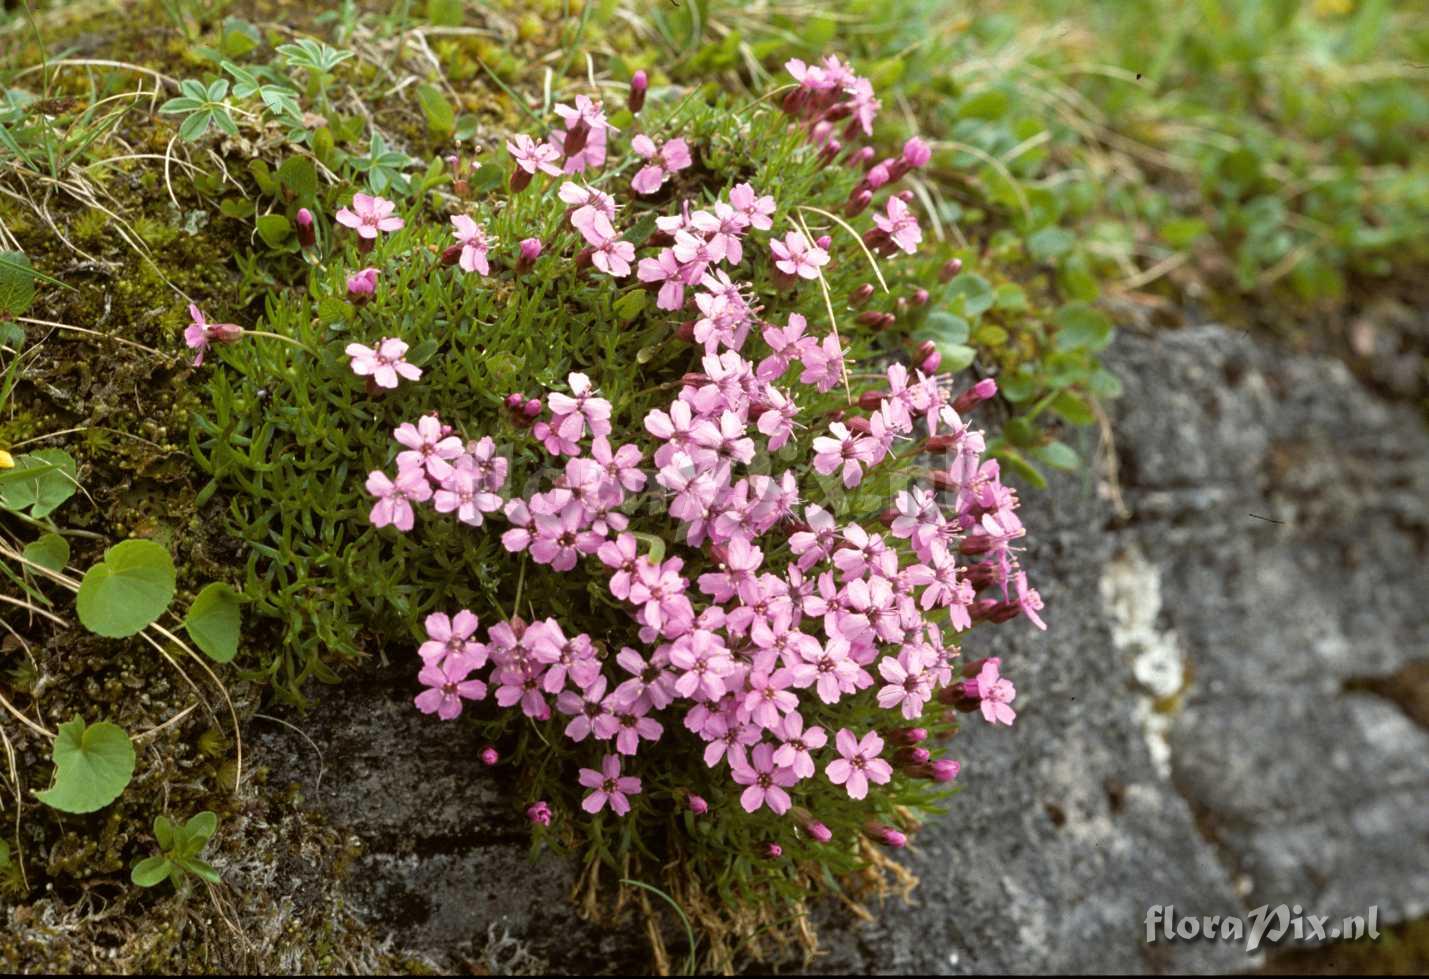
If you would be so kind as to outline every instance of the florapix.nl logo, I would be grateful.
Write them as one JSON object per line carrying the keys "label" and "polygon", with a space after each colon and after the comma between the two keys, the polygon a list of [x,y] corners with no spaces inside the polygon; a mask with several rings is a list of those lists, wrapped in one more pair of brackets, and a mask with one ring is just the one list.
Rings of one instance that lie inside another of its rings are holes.
{"label": "florapix.nl logo", "polygon": [[1149,908],[1144,918],[1146,942],[1203,940],[1244,943],[1247,954],[1255,952],[1263,941],[1273,945],[1285,940],[1314,943],[1365,938],[1376,940],[1380,937],[1377,906],[1368,907],[1366,915],[1353,915],[1334,920],[1328,915],[1307,914],[1302,906],[1281,904],[1274,907],[1263,905],[1248,912],[1243,916],[1233,915],[1215,916],[1177,915],[1174,906],[1155,905]]}

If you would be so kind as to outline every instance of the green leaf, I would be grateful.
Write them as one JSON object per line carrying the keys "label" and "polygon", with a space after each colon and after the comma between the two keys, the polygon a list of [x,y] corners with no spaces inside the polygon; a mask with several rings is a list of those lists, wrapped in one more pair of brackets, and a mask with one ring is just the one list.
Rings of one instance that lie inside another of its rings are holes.
{"label": "green leaf", "polygon": [[107,551],[104,559],[85,574],[77,595],[76,606],[80,620],[88,629],[102,636],[121,638],[135,634],[156,620],[167,607],[175,592],[176,572],[168,551],[158,544],[147,540],[130,540],[119,543]]}
{"label": "green leaf", "polygon": [[451,133],[455,130],[456,118],[454,109],[436,86],[425,83],[418,86],[416,92],[418,101],[424,113],[428,129],[435,135],[441,137]]}
{"label": "green leaf", "polygon": [[291,236],[291,224],[283,214],[267,214],[257,218],[256,225],[259,236],[269,247],[278,247]]}
{"label": "green leaf", "polygon": [[1026,242],[1028,253],[1036,262],[1047,263],[1059,258],[1071,250],[1075,244],[1075,239],[1071,233],[1061,228],[1053,226],[1045,228],[1031,235]]}
{"label": "green leaf", "polygon": [[179,865],[188,872],[212,884],[219,884],[221,879],[216,869],[204,861],[194,858],[182,860]]}
{"label": "green leaf", "polygon": [[1055,441],[1032,450],[1033,455],[1050,466],[1067,471],[1074,471],[1080,468],[1082,463],[1080,457],[1071,447],[1060,441]]}
{"label": "green leaf", "polygon": [[[43,518],[71,497],[77,491],[76,465],[73,459],[66,451],[58,449],[43,449],[16,457],[14,469],[9,472],[0,493],[0,506],[16,511],[28,508],[32,517]],[[32,478],[23,478],[20,473],[33,472]]]}
{"label": "green leaf", "polygon": [[176,844],[177,828],[174,822],[165,815],[161,814],[154,818],[153,828],[156,839],[161,849],[166,852],[174,850]]}
{"label": "green leaf", "polygon": [[261,41],[261,36],[256,27],[246,21],[230,16],[224,20],[220,49],[226,57],[237,58],[247,54],[256,48]]}
{"label": "green leaf", "polygon": [[1012,469],[1014,473],[1020,476],[1036,489],[1046,489],[1048,485],[1046,479],[1039,470],[1017,451],[1007,448],[996,450],[995,457]]}
{"label": "green leaf", "polygon": [[61,572],[69,561],[70,547],[64,537],[57,533],[47,533],[26,546],[21,554],[27,560],[52,571]]}
{"label": "green leaf", "polygon": [[303,201],[310,201],[316,196],[318,189],[318,178],[316,169],[311,161],[303,156],[291,156],[279,168],[276,175],[277,181],[296,198]]}
{"label": "green leaf", "polygon": [[614,311],[622,322],[630,322],[640,315],[646,306],[647,294],[644,290],[636,290],[621,296],[614,304]]}
{"label": "green leaf", "polygon": [[463,11],[461,0],[427,0],[427,17],[430,23],[435,26],[452,27],[462,25]]}
{"label": "green leaf", "polygon": [[34,275],[29,258],[22,252],[6,251],[0,253],[0,314],[21,315],[27,312],[35,296]]}
{"label": "green leaf", "polygon": [[185,629],[195,645],[212,659],[222,664],[231,661],[237,653],[241,625],[240,600],[238,595],[227,583],[213,582],[203,588],[193,602],[184,621]]}
{"label": "green leaf", "polygon": [[970,333],[970,326],[964,318],[944,311],[935,311],[928,315],[920,334],[937,342],[952,344],[961,344],[966,342]]}
{"label": "green leaf", "polygon": [[204,844],[216,831],[218,820],[216,813],[206,810],[190,818],[185,824],[185,830],[191,839]]}
{"label": "green leaf", "polygon": [[52,808],[71,813],[88,813],[102,808],[117,799],[131,779],[135,765],[135,751],[126,733],[114,723],[102,722],[87,726],[82,718],[77,716],[74,720],[61,725],[54,743],[52,755],[56,769],[55,784],[49,789],[36,793],[37,798]]}
{"label": "green leaf", "polygon": [[975,317],[992,307],[996,299],[996,293],[986,279],[974,273],[965,273],[954,279],[948,290],[948,297],[956,310],[960,300],[962,313],[968,317]]}
{"label": "green leaf", "polygon": [[1074,425],[1090,425],[1096,420],[1091,408],[1084,399],[1070,391],[1062,391],[1050,402],[1049,409]]}
{"label": "green leaf", "polygon": [[976,351],[971,347],[959,344],[950,344],[934,340],[934,342],[941,356],[939,371],[946,373],[955,373],[965,369],[972,364],[976,357]]}
{"label": "green leaf", "polygon": [[1108,318],[1101,312],[1085,302],[1075,301],[1061,307],[1054,316],[1054,323],[1059,328],[1054,339],[1058,350],[1084,349],[1097,352],[1106,347],[1112,338],[1113,328]]}
{"label": "green leaf", "polygon": [[151,856],[135,864],[131,871],[131,880],[135,885],[146,888],[156,886],[169,876],[171,866],[169,860],[162,856]]}

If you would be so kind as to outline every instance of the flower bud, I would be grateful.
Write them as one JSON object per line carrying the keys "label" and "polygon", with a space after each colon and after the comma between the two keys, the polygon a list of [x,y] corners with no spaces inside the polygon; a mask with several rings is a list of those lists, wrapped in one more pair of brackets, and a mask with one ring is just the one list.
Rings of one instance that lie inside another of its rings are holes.
{"label": "flower bud", "polygon": [[890,740],[900,744],[909,745],[915,745],[928,739],[928,733],[926,729],[920,727],[898,729],[890,733]]}
{"label": "flower bud", "polygon": [[546,826],[550,825],[552,818],[552,813],[547,802],[543,800],[535,803],[526,809],[526,813],[527,817],[531,822]]}
{"label": "flower bud", "polygon": [[576,156],[585,148],[590,134],[590,125],[584,118],[579,118],[573,126],[567,130],[563,143],[563,151],[566,157]]}
{"label": "flower bud", "polygon": [[369,267],[356,272],[347,278],[347,289],[349,301],[358,304],[365,303],[374,296],[379,272],[377,268]]}
{"label": "flower bud", "polygon": [[445,266],[451,266],[456,264],[459,260],[464,247],[461,243],[455,243],[444,249],[441,255],[441,264]]}
{"label": "flower bud", "polygon": [[929,764],[929,776],[936,782],[945,783],[955,781],[960,773],[960,762],[950,759],[936,759]]}
{"label": "flower bud", "polygon": [[709,807],[707,802],[699,795],[692,794],[687,797],[687,803],[690,811],[696,815],[703,815],[707,813]]}
{"label": "flower bud", "polygon": [[538,399],[530,399],[524,405],[522,409],[523,415],[529,419],[533,419],[539,416],[542,411],[542,402]]}
{"label": "flower bud", "polygon": [[492,745],[488,745],[481,750],[479,757],[484,766],[490,767],[495,766],[500,760],[500,756],[497,750]]}
{"label": "flower bud", "polygon": [[638,114],[643,107],[648,87],[648,75],[643,69],[635,72],[631,79],[627,104],[629,111],[633,114]]}
{"label": "flower bud", "polygon": [[826,234],[819,237],[815,242],[816,246],[822,250],[826,250],[831,246],[832,242],[831,236]]}
{"label": "flower bud", "polygon": [[299,209],[296,216],[297,237],[302,248],[310,248],[316,245],[316,232],[313,215],[306,207]]}
{"label": "flower bud", "polygon": [[542,252],[543,246],[539,238],[531,237],[520,241],[520,255],[516,268],[517,274],[523,274],[527,272],[533,267],[536,260]]}
{"label": "flower bud", "polygon": [[[925,375],[932,375],[937,372],[941,364],[941,354],[934,345],[932,350],[924,352],[920,347],[920,353],[924,354],[919,364],[919,368]],[[925,342],[924,346],[930,345]]]}
{"label": "flower bud", "polygon": [[891,178],[890,167],[890,161],[884,160],[870,168],[865,177],[864,185],[870,190],[876,190],[889,182]]}
{"label": "flower bud", "polygon": [[930,295],[926,289],[918,288],[911,294],[910,300],[913,305],[921,307],[929,303]]}
{"label": "flower bud", "polygon": [[926,165],[932,157],[931,149],[925,141],[916,136],[908,139],[903,146],[901,161],[908,167],[912,169],[917,169]]}
{"label": "flower bud", "polygon": [[852,218],[863,212],[872,201],[873,195],[870,190],[856,188],[845,205],[845,215]]}
{"label": "flower bud", "polygon": [[900,749],[895,756],[902,764],[915,767],[927,764],[931,759],[931,754],[928,749],[920,746]]}
{"label": "flower bud", "polygon": [[847,419],[846,424],[850,431],[860,434],[866,435],[870,433],[870,422],[868,418],[860,416],[856,416]]}
{"label": "flower bud", "polygon": [[866,169],[873,165],[874,158],[876,154],[873,147],[865,145],[855,152],[848,158],[848,162],[851,167]]}
{"label": "flower bud", "polygon": [[850,294],[849,301],[850,306],[857,307],[861,306],[869,300],[874,294],[874,286],[870,283],[865,283],[861,285]]}
{"label": "flower bud", "polygon": [[771,842],[766,844],[765,851],[766,856],[771,859],[778,859],[782,857],[782,848],[778,843]]}
{"label": "flower bud", "polygon": [[957,396],[953,403],[953,408],[959,414],[965,414],[980,403],[993,397],[997,391],[997,385],[995,380],[991,378],[984,378]]}
{"label": "flower bud", "polygon": [[809,835],[813,839],[821,844],[830,842],[832,838],[832,832],[823,822],[815,820],[811,820],[804,825],[804,829]]}
{"label": "flower bud", "polygon": [[534,175],[518,165],[513,171],[509,184],[511,193],[519,193],[529,185]]}
{"label": "flower bud", "polygon": [[939,280],[945,283],[950,281],[959,274],[963,266],[962,260],[958,258],[954,258],[945,263],[940,270],[939,275]]}
{"label": "flower bud", "polygon": [[865,825],[865,832],[876,841],[892,848],[904,848],[907,843],[907,836],[895,828],[875,821],[871,821]]}
{"label": "flower bud", "polygon": [[885,314],[880,311],[874,310],[869,310],[859,314],[856,321],[859,325],[877,327],[881,325]]}
{"label": "flower bud", "polygon": [[887,392],[880,390],[870,390],[862,393],[859,397],[858,402],[858,406],[865,410],[876,410],[886,398]]}
{"label": "flower bud", "polygon": [[526,399],[523,393],[517,392],[513,392],[507,396],[504,403],[510,409],[515,410],[519,410],[524,406]]}

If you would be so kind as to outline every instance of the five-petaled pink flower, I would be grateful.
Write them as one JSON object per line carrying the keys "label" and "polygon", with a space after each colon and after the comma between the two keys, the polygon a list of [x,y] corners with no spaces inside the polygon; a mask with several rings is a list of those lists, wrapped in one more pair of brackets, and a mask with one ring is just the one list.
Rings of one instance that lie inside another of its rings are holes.
{"label": "five-petaled pink flower", "polygon": [[402,532],[410,531],[414,525],[414,513],[412,502],[424,502],[432,497],[433,490],[423,471],[419,469],[401,470],[395,482],[379,471],[370,472],[366,485],[367,492],[378,498],[369,515],[370,523],[379,528],[392,525]]}
{"label": "five-petaled pink flower", "polygon": [[819,269],[829,262],[829,255],[824,249],[808,242],[802,233],[796,231],[787,233],[782,241],[776,238],[770,240],[770,247],[775,259],[775,267],[788,275],[811,279],[819,277]]}
{"label": "five-petaled pink flower", "polygon": [[879,757],[884,745],[882,738],[874,731],[867,732],[860,741],[849,729],[845,728],[836,733],[835,746],[842,757],[829,763],[825,771],[832,784],[843,785],[851,798],[862,799],[866,797],[869,781],[883,785],[890,780],[892,773],[891,764]]}
{"label": "five-petaled pink flower", "polygon": [[648,135],[639,134],[632,138],[631,146],[634,152],[649,162],[637,172],[630,185],[638,194],[648,195],[657,192],[664,183],[668,174],[687,168],[693,164],[688,144],[683,138],[672,139],[659,147]]}
{"label": "five-petaled pink flower", "polygon": [[377,385],[384,388],[397,388],[399,377],[414,381],[421,377],[423,370],[405,361],[405,355],[409,347],[404,341],[394,338],[382,338],[375,349],[358,343],[350,343],[344,351],[351,359],[350,365],[353,372],[359,376],[370,376]]}
{"label": "five-petaled pink flower", "polygon": [[1000,659],[992,656],[984,662],[976,678],[964,682],[963,687],[965,693],[980,700],[981,713],[988,723],[1012,725],[1016,717],[1016,711],[1009,705],[1016,695],[1015,685],[1000,675]]}
{"label": "five-petaled pink flower", "polygon": [[461,245],[459,267],[465,272],[477,272],[483,275],[488,275],[490,271],[488,260],[489,242],[483,229],[468,215],[455,215],[450,219],[454,229],[453,235]]}
{"label": "five-petaled pink flower", "polygon": [[467,679],[477,664],[462,653],[446,657],[439,665],[435,663],[424,666],[417,679],[429,688],[415,697],[415,705],[424,713],[436,713],[441,720],[450,720],[460,715],[463,708],[462,700],[483,700],[487,693],[486,683],[478,679]]}
{"label": "five-petaled pink flower", "polygon": [[383,198],[357,192],[354,196],[351,208],[344,207],[337,212],[336,218],[339,223],[356,231],[359,237],[366,239],[376,239],[380,233],[397,231],[404,227],[404,220],[395,214],[396,204]]}
{"label": "five-petaled pink flower", "polygon": [[618,815],[626,815],[630,810],[629,795],[640,794],[642,781],[637,777],[621,775],[621,761],[619,755],[606,755],[603,760],[601,770],[581,769],[577,775],[581,786],[594,790],[582,800],[582,809],[591,815],[601,811],[608,803],[611,810]]}

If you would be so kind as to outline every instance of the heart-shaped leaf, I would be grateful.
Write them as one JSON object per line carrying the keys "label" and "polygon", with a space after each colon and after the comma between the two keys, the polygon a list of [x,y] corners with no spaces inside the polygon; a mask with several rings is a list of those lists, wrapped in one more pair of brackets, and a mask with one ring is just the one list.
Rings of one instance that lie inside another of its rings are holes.
{"label": "heart-shaped leaf", "polygon": [[[11,510],[29,510],[30,515],[36,518],[45,517],[73,495],[78,487],[76,463],[66,451],[58,449],[44,449],[16,456],[14,469],[6,473],[4,483],[0,487],[0,505]],[[26,472],[32,473],[28,478],[18,475]]]}
{"label": "heart-shaped leaf", "polygon": [[56,770],[53,787],[35,794],[46,805],[64,812],[85,813],[96,811],[113,802],[123,791],[132,777],[135,765],[135,751],[126,733],[114,723],[102,722],[87,726],[81,716],[61,725],[54,743],[52,755]]}
{"label": "heart-shaped leaf", "polygon": [[47,533],[26,546],[22,553],[25,559],[49,570],[58,572],[63,571],[69,560],[70,548],[65,538],[56,533]]}
{"label": "heart-shaped leaf", "polygon": [[76,603],[80,620],[88,629],[102,636],[121,638],[135,634],[156,620],[167,607],[175,592],[176,574],[171,557],[162,546],[147,540],[129,540],[108,549],[103,561],[89,569],[82,580]]}
{"label": "heart-shaped leaf", "polygon": [[238,594],[226,583],[215,582],[203,587],[190,607],[184,623],[188,635],[200,649],[214,660],[221,663],[229,662],[236,654],[240,635],[241,619]]}

